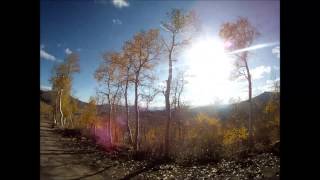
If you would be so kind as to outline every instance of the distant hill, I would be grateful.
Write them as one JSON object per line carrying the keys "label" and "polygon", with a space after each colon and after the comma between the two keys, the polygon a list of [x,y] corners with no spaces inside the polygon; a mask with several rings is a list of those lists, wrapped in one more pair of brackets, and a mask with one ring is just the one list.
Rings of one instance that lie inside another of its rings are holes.
{"label": "distant hill", "polygon": [[[195,115],[195,114],[200,113],[205,113],[209,115],[209,116],[216,115],[221,119],[225,119],[229,116],[233,106],[237,105],[240,111],[247,111],[249,104],[247,100],[234,104],[225,105],[219,106],[209,105],[205,106],[201,106],[195,107],[190,109],[191,113]],[[273,96],[280,93],[272,92],[265,92],[261,94],[252,98],[252,102],[253,102],[255,108],[258,109],[264,106]],[[53,104],[54,98],[53,99],[54,96],[53,91],[40,90],[40,101],[42,101],[46,103],[47,104]],[[97,108],[98,114],[102,115],[107,113],[108,111],[108,106],[109,105],[106,104],[102,105],[97,105]],[[85,107],[88,103],[84,102],[73,97],[72,97],[77,103],[79,108],[81,109]],[[161,113],[163,111],[161,107],[160,109],[156,109],[152,111],[155,113]],[[133,111],[134,113],[133,107],[130,107],[132,113]]]}
{"label": "distant hill", "polygon": [[[45,103],[50,105],[54,103],[54,92],[49,90],[40,90],[40,101],[46,102]],[[72,99],[75,100],[79,108],[81,108],[86,107],[84,106],[88,103],[79,100],[71,96]]]}
{"label": "distant hill", "polygon": [[[41,101],[49,105],[55,104],[54,103],[54,92],[50,90],[41,90],[40,88],[40,101]],[[109,105],[97,105],[97,108],[98,114],[105,114],[107,112],[108,106]],[[84,108],[88,103],[80,100],[71,96],[71,97],[77,104],[80,109]]]}
{"label": "distant hill", "polygon": [[[209,116],[216,115],[223,120],[223,119],[227,118],[231,111],[233,106],[237,105],[239,109],[239,111],[247,111],[249,107],[249,103],[248,100],[246,100],[238,103],[226,105],[217,106],[213,105],[202,106],[198,107],[191,108],[191,110],[194,114],[199,113],[205,113],[209,115]],[[255,109],[260,109],[265,106],[268,101],[275,95],[279,95],[279,92],[263,92],[263,93],[259,95],[252,98],[252,102]]]}
{"label": "distant hill", "polygon": [[40,101],[42,101],[46,103],[47,104],[52,104],[53,100],[53,93],[52,91],[40,90]]}

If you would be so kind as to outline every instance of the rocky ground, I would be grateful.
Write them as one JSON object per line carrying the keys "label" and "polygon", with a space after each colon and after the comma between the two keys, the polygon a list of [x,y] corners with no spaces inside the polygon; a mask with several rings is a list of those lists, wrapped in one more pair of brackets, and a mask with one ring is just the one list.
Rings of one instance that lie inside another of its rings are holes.
{"label": "rocky ground", "polygon": [[200,165],[185,167],[172,163],[161,164],[147,161],[139,161],[131,160],[127,157],[127,154],[120,151],[107,152],[90,140],[84,137],[66,137],[62,131],[52,128],[52,122],[46,118],[42,116],[40,127],[40,176],[42,180],[72,180],[81,179],[85,180],[120,179],[231,179],[279,179],[279,171],[280,165],[279,158],[270,153],[265,153],[239,161],[229,161],[223,160],[216,164]]}
{"label": "rocky ground", "polygon": [[279,179],[279,169],[280,167],[279,162],[279,158],[274,156],[271,154],[262,154],[252,158],[248,158],[240,162],[232,161],[227,161],[223,160],[217,164],[211,165],[210,164],[206,165],[186,167],[182,167],[178,165],[172,164],[161,165],[156,171],[152,169],[144,173],[139,174],[138,177],[142,179],[231,179],[235,180],[238,179]]}

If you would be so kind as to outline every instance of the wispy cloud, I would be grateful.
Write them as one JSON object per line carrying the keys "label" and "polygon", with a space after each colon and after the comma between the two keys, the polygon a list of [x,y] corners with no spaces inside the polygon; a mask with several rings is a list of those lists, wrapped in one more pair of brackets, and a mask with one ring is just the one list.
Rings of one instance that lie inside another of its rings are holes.
{"label": "wispy cloud", "polygon": [[271,67],[269,66],[259,66],[251,70],[252,79],[255,80],[260,79],[264,77],[264,74],[267,74],[271,72]]}
{"label": "wispy cloud", "polygon": [[129,2],[128,2],[125,0],[112,0],[112,4],[117,8],[128,7],[130,5]]}
{"label": "wispy cloud", "polygon": [[40,59],[48,60],[51,61],[55,61],[59,62],[62,61],[58,59],[54,56],[50,54],[43,49],[40,49]]}
{"label": "wispy cloud", "polygon": [[276,46],[276,47],[272,49],[272,53],[276,55],[277,58],[280,58],[280,46]]}
{"label": "wispy cloud", "polygon": [[122,23],[123,22],[119,19],[112,19],[113,24],[116,24],[121,25]]}
{"label": "wispy cloud", "polygon": [[68,55],[72,53],[72,51],[68,48],[66,48],[65,51],[66,54]]}
{"label": "wispy cloud", "polygon": [[278,66],[273,66],[273,69],[276,70],[280,70],[280,67]]}
{"label": "wispy cloud", "polygon": [[261,86],[256,89],[259,93],[269,91],[273,91],[275,87],[276,82],[277,83],[280,83],[280,78],[277,78],[273,80],[266,80],[266,81],[265,85]]}
{"label": "wispy cloud", "polygon": [[77,50],[79,53],[82,49],[81,48],[77,48]]}
{"label": "wispy cloud", "polygon": [[280,78],[279,77],[273,80],[266,80],[266,84],[270,85],[276,83],[274,82],[280,81]]}
{"label": "wispy cloud", "polygon": [[40,89],[43,90],[51,90],[53,88],[51,86],[41,85],[40,84]]}

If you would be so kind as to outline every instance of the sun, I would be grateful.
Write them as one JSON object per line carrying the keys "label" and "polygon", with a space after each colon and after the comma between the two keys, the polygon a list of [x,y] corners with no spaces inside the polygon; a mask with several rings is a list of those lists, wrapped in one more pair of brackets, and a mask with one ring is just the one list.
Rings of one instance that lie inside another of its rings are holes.
{"label": "sun", "polygon": [[190,74],[190,78],[188,79],[189,93],[193,98],[192,102],[196,102],[197,105],[201,105],[208,104],[212,103],[216,98],[221,99],[225,103],[232,97],[234,93],[231,84],[230,79],[230,75],[232,68],[232,59],[226,54],[225,49],[226,44],[218,38],[213,37],[209,36],[205,36],[198,39],[194,41],[189,49],[185,51],[185,56],[188,68],[188,74]]}

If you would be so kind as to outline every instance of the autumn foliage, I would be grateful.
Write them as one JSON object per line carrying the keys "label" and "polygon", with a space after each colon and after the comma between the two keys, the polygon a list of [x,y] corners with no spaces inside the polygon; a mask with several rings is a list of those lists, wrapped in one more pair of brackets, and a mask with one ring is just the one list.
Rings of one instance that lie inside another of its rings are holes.
{"label": "autumn foliage", "polygon": [[[238,76],[242,75],[248,79],[249,111],[240,110],[236,103],[230,105],[231,109],[228,117],[222,119],[219,115],[195,112],[186,105],[182,98],[186,81],[185,74],[182,70],[172,71],[174,59],[178,49],[187,45],[192,37],[190,28],[195,25],[195,16],[193,12],[184,14],[178,10],[173,10],[168,16],[168,20],[162,23],[164,30],[169,35],[169,39],[164,39],[159,29],[153,29],[138,32],[130,39],[125,42],[119,51],[108,51],[102,54],[102,59],[93,76],[99,84],[96,97],[91,97],[89,101],[85,106],[80,108],[77,103],[72,97],[72,89],[73,75],[80,71],[79,62],[79,56],[75,54],[68,55],[63,63],[56,66],[51,80],[54,94],[54,101],[50,106],[41,102],[41,113],[51,115],[57,128],[69,129],[80,129],[83,134],[94,139],[100,144],[108,148],[116,146],[125,146],[135,152],[142,152],[149,157],[168,157],[181,163],[214,161],[224,158],[232,157],[240,151],[244,151],[248,149],[262,151],[279,140],[280,116],[279,96],[275,95],[265,104],[256,105],[252,101],[251,77],[247,62],[247,53],[243,53],[237,57],[236,70]],[[240,18],[236,23],[224,23],[219,35],[227,41],[232,41],[234,45],[230,50],[244,48],[252,44],[259,33],[252,27],[247,19]],[[153,85],[156,78],[154,71],[156,66],[163,62],[168,63],[168,78],[162,89]],[[164,110],[150,110],[149,105],[155,97],[164,95]],[[248,140],[256,147],[249,146]],[[104,101],[99,103],[99,98]],[[143,102],[148,105],[143,106]]]}

